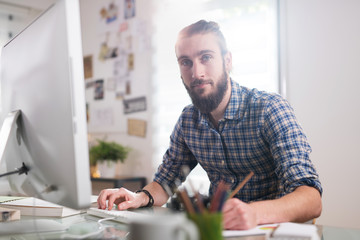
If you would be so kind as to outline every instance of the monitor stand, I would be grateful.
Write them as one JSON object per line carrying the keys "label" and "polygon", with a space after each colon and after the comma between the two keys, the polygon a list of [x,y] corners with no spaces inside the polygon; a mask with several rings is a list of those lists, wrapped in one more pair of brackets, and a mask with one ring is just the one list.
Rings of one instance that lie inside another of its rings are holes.
{"label": "monitor stand", "polygon": [[[20,194],[24,194],[35,197],[45,199],[45,195],[47,199],[60,199],[62,193],[58,190],[57,186],[51,185],[44,179],[41,173],[34,168],[33,160],[24,140],[23,132],[22,113],[20,109],[9,113],[4,120],[0,132],[0,165],[2,161],[6,162],[7,168],[11,171],[0,175],[0,177],[7,176],[12,183],[12,189]],[[9,176],[7,175],[17,174],[20,176]],[[23,175],[19,175],[24,173],[28,176]],[[10,161],[12,165],[9,165]]]}
{"label": "monitor stand", "polygon": [[4,120],[3,124],[0,131],[0,163],[1,163],[5,155],[7,147],[12,138],[16,138],[16,140],[19,146],[21,146],[21,116],[21,110],[17,110],[9,113]]}
{"label": "monitor stand", "polygon": [[[16,139],[19,145],[21,145],[21,136],[19,132],[20,131],[21,131],[20,119],[21,115],[21,110],[15,110],[17,111],[10,112],[4,121],[0,131],[0,165],[1,163],[3,158],[6,150],[7,145],[10,141],[11,137],[16,137]],[[24,173],[27,174],[29,170],[30,169],[26,166],[24,162],[23,161],[22,166],[20,166],[16,170],[1,174],[0,173],[0,177],[2,177],[14,174],[19,174],[19,175]]]}

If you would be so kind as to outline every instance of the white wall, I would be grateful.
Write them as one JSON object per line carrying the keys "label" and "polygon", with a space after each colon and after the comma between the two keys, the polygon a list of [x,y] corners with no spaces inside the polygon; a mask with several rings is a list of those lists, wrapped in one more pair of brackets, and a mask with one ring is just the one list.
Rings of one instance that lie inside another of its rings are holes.
{"label": "white wall", "polygon": [[359,186],[360,178],[360,157],[358,151],[360,147],[360,16],[360,1],[356,0],[281,0],[281,27],[283,39],[282,49],[284,53],[285,64],[282,72],[287,82],[287,96],[306,132],[313,149],[312,159],[317,167],[324,188],[323,199],[323,214],[318,220],[319,224],[360,228],[360,190]]}
{"label": "white wall", "polygon": [[[120,12],[123,8],[123,1],[103,0],[80,0],[83,46],[83,52],[84,56],[93,55],[93,77],[85,81],[87,82],[99,79],[104,79],[105,83],[104,99],[100,100],[94,100],[94,87],[86,89],[86,96],[90,111],[90,121],[88,125],[88,129],[93,139],[101,139],[105,138],[110,141],[116,141],[132,149],[124,165],[121,166],[119,175],[136,176],[143,176],[147,177],[148,181],[152,180],[154,173],[157,168],[152,162],[152,146],[151,141],[152,137],[151,120],[151,82],[153,70],[152,65],[151,30],[152,32],[152,2],[144,0],[136,0],[136,6],[135,17],[127,21],[129,29],[121,33],[116,32],[121,26],[110,29],[113,39],[116,34],[132,35],[132,45],[131,50],[134,54],[134,69],[131,73],[131,93],[123,98],[130,99],[146,96],[147,111],[137,112],[124,115],[123,110],[123,100],[116,99],[114,90],[108,90],[107,85],[107,80],[114,76],[114,63],[117,59],[110,59],[103,61],[98,60],[100,45],[105,39],[107,29],[105,25],[99,24],[100,20],[100,11],[103,7],[108,8],[110,3],[114,3],[119,4]],[[113,110],[113,125],[103,126],[97,127],[91,126],[91,122],[97,109],[105,109],[109,107]],[[131,136],[127,134],[127,119],[145,120],[147,122],[146,131],[146,137]],[[109,47],[120,46],[126,44],[126,37],[118,35],[123,40],[119,43],[112,41]]]}

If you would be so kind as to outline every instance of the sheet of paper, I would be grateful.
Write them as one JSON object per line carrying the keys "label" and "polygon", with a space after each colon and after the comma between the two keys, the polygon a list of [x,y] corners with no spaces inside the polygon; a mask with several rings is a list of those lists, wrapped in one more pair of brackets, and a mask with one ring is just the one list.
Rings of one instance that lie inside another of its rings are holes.
{"label": "sheet of paper", "polygon": [[247,230],[224,230],[223,233],[223,237],[230,237],[245,236],[264,235],[271,234],[271,232],[279,225],[277,224],[269,224],[265,225],[260,225],[254,228]]}
{"label": "sheet of paper", "polygon": [[303,224],[287,222],[285,223],[281,223],[277,229],[275,231],[273,235],[275,237],[288,237],[305,238],[318,239],[317,228],[315,225],[307,224]]}
{"label": "sheet of paper", "polygon": [[15,200],[6,202],[14,206],[20,206],[31,207],[35,206],[40,207],[46,207],[51,208],[64,207],[57,204],[52,203],[44,200],[31,197],[24,197],[26,198],[22,198]]}
{"label": "sheet of paper", "polygon": [[98,109],[94,109],[91,115],[91,125],[94,126],[112,126],[114,123],[114,116],[113,109],[111,108],[102,108]]}
{"label": "sheet of paper", "polygon": [[18,200],[20,199],[27,198],[27,197],[11,196],[0,196],[0,203],[4,203],[10,201]]}

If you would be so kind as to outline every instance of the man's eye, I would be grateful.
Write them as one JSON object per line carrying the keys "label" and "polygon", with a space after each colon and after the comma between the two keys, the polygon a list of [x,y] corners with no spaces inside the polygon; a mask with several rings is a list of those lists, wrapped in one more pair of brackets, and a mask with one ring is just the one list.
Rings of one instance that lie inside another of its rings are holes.
{"label": "man's eye", "polygon": [[212,58],[212,56],[210,55],[206,54],[202,56],[201,59],[202,62],[207,62],[211,60]]}
{"label": "man's eye", "polygon": [[191,67],[192,66],[192,62],[190,60],[186,59],[185,59],[180,62],[181,66],[187,67]]}

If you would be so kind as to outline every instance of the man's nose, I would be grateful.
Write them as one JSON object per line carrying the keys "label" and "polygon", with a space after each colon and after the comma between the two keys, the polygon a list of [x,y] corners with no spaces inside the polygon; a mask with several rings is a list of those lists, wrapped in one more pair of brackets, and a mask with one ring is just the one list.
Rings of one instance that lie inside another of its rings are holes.
{"label": "man's nose", "polygon": [[203,64],[200,63],[195,61],[194,63],[193,61],[192,72],[192,78],[195,79],[201,79],[205,78],[205,69],[203,65]]}

